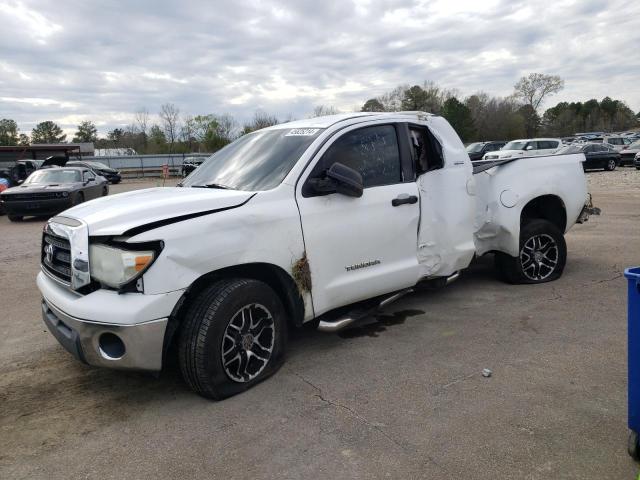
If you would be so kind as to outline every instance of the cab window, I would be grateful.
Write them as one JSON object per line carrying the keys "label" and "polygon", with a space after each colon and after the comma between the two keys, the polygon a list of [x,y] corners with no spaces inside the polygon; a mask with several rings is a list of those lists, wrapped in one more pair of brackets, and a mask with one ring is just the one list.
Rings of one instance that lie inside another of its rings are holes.
{"label": "cab window", "polygon": [[364,188],[401,183],[402,179],[400,154],[396,129],[391,125],[381,125],[362,128],[348,132],[335,141],[324,154],[314,169],[311,178],[319,177],[336,162],[343,164],[357,171],[362,175]]}
{"label": "cab window", "polygon": [[413,162],[415,166],[416,175],[418,176],[426,172],[442,168],[444,163],[441,145],[431,133],[428,128],[414,125],[410,125],[409,130],[412,149]]}

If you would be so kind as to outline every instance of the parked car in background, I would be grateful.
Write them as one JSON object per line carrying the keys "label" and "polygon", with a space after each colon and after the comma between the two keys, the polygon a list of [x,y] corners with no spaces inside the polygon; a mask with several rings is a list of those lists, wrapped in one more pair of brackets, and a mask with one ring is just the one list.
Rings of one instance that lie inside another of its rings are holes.
{"label": "parked car in background", "polygon": [[206,159],[206,157],[186,157],[183,162],[181,169],[181,173],[183,177],[187,176],[202,164]]}
{"label": "parked car in background", "polygon": [[603,142],[612,146],[616,151],[620,151],[624,149],[624,147],[629,145],[634,141],[630,138],[619,135],[614,136],[603,136]]}
{"label": "parked car in background", "polygon": [[634,159],[637,153],[640,152],[640,140],[636,140],[635,142],[623,148],[620,152],[621,157],[620,166],[629,166],[634,165]]}
{"label": "parked car in background", "polygon": [[44,216],[53,215],[88,200],[108,195],[109,189],[107,179],[97,176],[91,169],[76,167],[54,167],[52,168],[38,170],[30,175],[21,185],[7,189],[0,194],[0,200],[7,214],[10,221],[19,221],[26,216]]}
{"label": "parked car in background", "polygon": [[523,157],[547,155],[555,153],[562,145],[562,141],[557,138],[536,138],[534,139],[525,139],[515,140],[508,143],[499,151],[488,153],[483,156],[483,159],[488,160],[506,159],[519,156]]}
{"label": "parked car in background", "polygon": [[467,153],[472,161],[481,160],[486,153],[495,151],[501,149],[508,142],[502,141],[489,141],[485,142],[477,142],[469,144],[466,148]]}
{"label": "parked car in background", "polygon": [[637,170],[640,170],[640,151],[638,154],[637,152],[634,158],[634,165]]}
{"label": "parked car in background", "polygon": [[81,161],[74,160],[67,162],[66,166],[75,166],[89,168],[95,173],[107,179],[110,183],[115,184],[119,183],[121,180],[121,175],[119,171],[108,166],[100,162],[94,161]]}
{"label": "parked car in background", "polygon": [[41,167],[44,162],[44,160],[20,160],[16,161],[17,166],[18,165],[24,165],[26,174],[26,176],[28,176],[35,171]]}
{"label": "parked car in background", "polygon": [[591,169],[603,169],[609,171],[613,171],[620,164],[620,154],[611,146],[607,144],[587,143],[586,144],[572,145],[565,146],[556,152],[558,155],[565,154],[583,153],[585,157],[583,164],[584,171]]}

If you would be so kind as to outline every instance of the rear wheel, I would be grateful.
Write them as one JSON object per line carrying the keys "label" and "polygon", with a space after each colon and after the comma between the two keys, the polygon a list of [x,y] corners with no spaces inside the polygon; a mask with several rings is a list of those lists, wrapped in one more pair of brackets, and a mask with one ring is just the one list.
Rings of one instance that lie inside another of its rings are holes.
{"label": "rear wheel", "polygon": [[616,169],[617,164],[615,160],[613,159],[609,159],[611,160],[608,160],[606,165],[605,166],[605,170],[610,171],[612,171]]}
{"label": "rear wheel", "polygon": [[502,279],[509,283],[518,284],[527,284],[544,283],[558,279],[562,275],[566,262],[566,243],[562,232],[551,222],[541,219],[534,219],[525,223],[520,232],[520,251],[518,257],[512,257],[503,253],[497,253],[495,259],[496,267]]}
{"label": "rear wheel", "polygon": [[276,293],[265,283],[249,279],[229,279],[219,281],[203,291],[189,308],[183,321],[178,341],[178,355],[181,372],[187,384],[199,394],[205,397],[220,400],[244,391],[275,373],[284,361],[287,333],[286,319],[284,309]]}
{"label": "rear wheel", "polygon": [[23,217],[22,216],[8,215],[8,217],[9,221],[14,222],[18,222],[22,221]]}
{"label": "rear wheel", "polygon": [[109,192],[109,190],[108,186],[104,186],[102,194],[102,196],[107,196]]}

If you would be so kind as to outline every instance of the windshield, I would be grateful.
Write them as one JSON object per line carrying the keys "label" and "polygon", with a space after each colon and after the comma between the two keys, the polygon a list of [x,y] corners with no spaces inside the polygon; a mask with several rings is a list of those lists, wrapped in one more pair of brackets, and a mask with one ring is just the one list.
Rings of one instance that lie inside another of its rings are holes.
{"label": "windshield", "polygon": [[481,142],[477,142],[471,144],[466,147],[466,151],[469,153],[476,153],[481,151],[484,145],[485,144]]}
{"label": "windshield", "polygon": [[527,141],[513,141],[508,143],[501,149],[504,150],[524,150],[527,144]]}
{"label": "windshield", "polygon": [[25,180],[24,184],[59,184],[66,183],[81,182],[81,176],[80,171],[76,170],[50,169],[45,170],[40,170],[33,173]]}
{"label": "windshield", "polygon": [[318,136],[323,129],[287,129],[265,130],[247,134],[215,153],[210,157],[183,182],[184,187],[194,187],[212,185],[237,190],[254,191],[269,190],[279,185],[303,153]]}
{"label": "windshield", "polygon": [[99,169],[108,169],[111,168],[102,163],[93,161],[88,161],[85,163],[91,167]]}

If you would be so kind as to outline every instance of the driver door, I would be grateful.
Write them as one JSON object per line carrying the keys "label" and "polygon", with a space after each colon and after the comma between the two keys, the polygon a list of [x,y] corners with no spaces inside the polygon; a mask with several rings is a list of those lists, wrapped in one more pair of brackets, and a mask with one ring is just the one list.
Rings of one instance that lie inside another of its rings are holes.
{"label": "driver door", "polygon": [[[412,175],[407,174],[404,161],[406,153],[399,143],[402,125],[378,124],[364,127],[350,127],[318,152],[309,174],[305,173],[298,184],[296,196],[300,213],[307,258],[312,278],[312,295],[315,314],[319,315],[334,308],[415,285],[419,275],[419,265],[417,259],[417,236],[420,212],[418,190]],[[359,172],[362,176],[364,189],[361,197],[353,197],[338,193],[316,193],[308,179],[323,178],[325,171],[337,161]]]}

